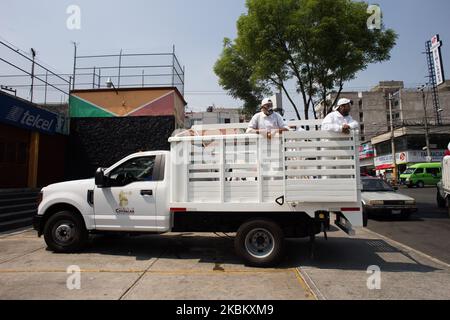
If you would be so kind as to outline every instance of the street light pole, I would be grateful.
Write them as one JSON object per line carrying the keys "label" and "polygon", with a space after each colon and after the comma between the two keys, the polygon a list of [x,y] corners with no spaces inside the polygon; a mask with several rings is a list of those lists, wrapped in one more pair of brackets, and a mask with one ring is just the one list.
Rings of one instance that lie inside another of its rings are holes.
{"label": "street light pole", "polygon": [[432,159],[431,154],[429,139],[429,131],[427,117],[426,102],[425,91],[424,93],[425,86],[422,86],[418,89],[422,92],[422,96],[424,112],[425,120],[424,118],[425,128],[425,137],[426,141],[427,157],[427,162],[431,162]]}
{"label": "street light pole", "polygon": [[392,183],[393,185],[397,185],[397,168],[396,157],[395,140],[394,125],[393,121],[392,104],[393,97],[391,93],[390,92],[388,96],[389,104],[390,124],[391,128],[391,145],[393,164],[393,178]]}

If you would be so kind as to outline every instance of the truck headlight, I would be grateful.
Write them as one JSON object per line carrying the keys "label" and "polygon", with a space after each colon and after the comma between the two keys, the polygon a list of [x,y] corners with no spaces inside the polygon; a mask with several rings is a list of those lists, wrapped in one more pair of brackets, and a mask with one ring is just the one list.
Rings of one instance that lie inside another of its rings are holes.
{"label": "truck headlight", "polygon": [[407,205],[415,205],[416,203],[416,201],[414,200],[406,200],[405,203]]}
{"label": "truck headlight", "polygon": [[385,203],[381,200],[371,200],[370,202],[369,200],[369,205],[382,205]]}

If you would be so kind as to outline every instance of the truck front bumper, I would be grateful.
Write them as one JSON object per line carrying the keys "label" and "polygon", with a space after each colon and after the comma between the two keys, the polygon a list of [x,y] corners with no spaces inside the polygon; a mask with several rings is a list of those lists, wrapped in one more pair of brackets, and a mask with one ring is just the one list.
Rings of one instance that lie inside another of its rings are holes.
{"label": "truck front bumper", "polygon": [[33,229],[37,231],[39,238],[43,233],[43,216],[41,215],[37,215],[33,216]]}

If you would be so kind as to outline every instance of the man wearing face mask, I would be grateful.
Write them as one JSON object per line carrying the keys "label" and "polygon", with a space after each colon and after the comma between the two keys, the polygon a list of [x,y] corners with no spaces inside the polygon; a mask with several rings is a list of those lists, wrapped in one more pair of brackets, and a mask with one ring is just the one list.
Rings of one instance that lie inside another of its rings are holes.
{"label": "man wearing face mask", "polygon": [[249,123],[247,133],[251,133],[266,134],[269,139],[273,134],[282,132],[283,131],[289,131],[289,128],[284,121],[281,115],[273,110],[273,102],[267,98],[262,101],[261,106],[261,112],[255,114]]}
{"label": "man wearing face mask", "polygon": [[341,132],[344,133],[349,134],[351,130],[359,129],[359,124],[350,116],[350,112],[353,101],[343,98],[338,101],[337,105],[333,108],[333,112],[327,115],[324,119],[322,123],[322,130],[327,131]]}

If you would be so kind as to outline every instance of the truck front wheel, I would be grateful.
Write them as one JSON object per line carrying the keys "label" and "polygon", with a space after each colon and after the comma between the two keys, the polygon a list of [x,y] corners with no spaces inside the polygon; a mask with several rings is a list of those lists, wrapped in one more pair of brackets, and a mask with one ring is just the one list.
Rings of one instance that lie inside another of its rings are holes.
{"label": "truck front wheel", "polygon": [[60,253],[69,253],[78,251],[82,249],[88,238],[88,234],[84,222],[74,213],[67,211],[61,211],[50,217],[44,227],[44,238],[47,245],[52,251]]}
{"label": "truck front wheel", "polygon": [[284,237],[282,229],[274,222],[266,220],[254,220],[244,223],[238,230],[235,240],[235,249],[238,255],[242,257],[246,261],[248,265],[258,267],[269,267],[274,266],[280,262],[284,246]]}

